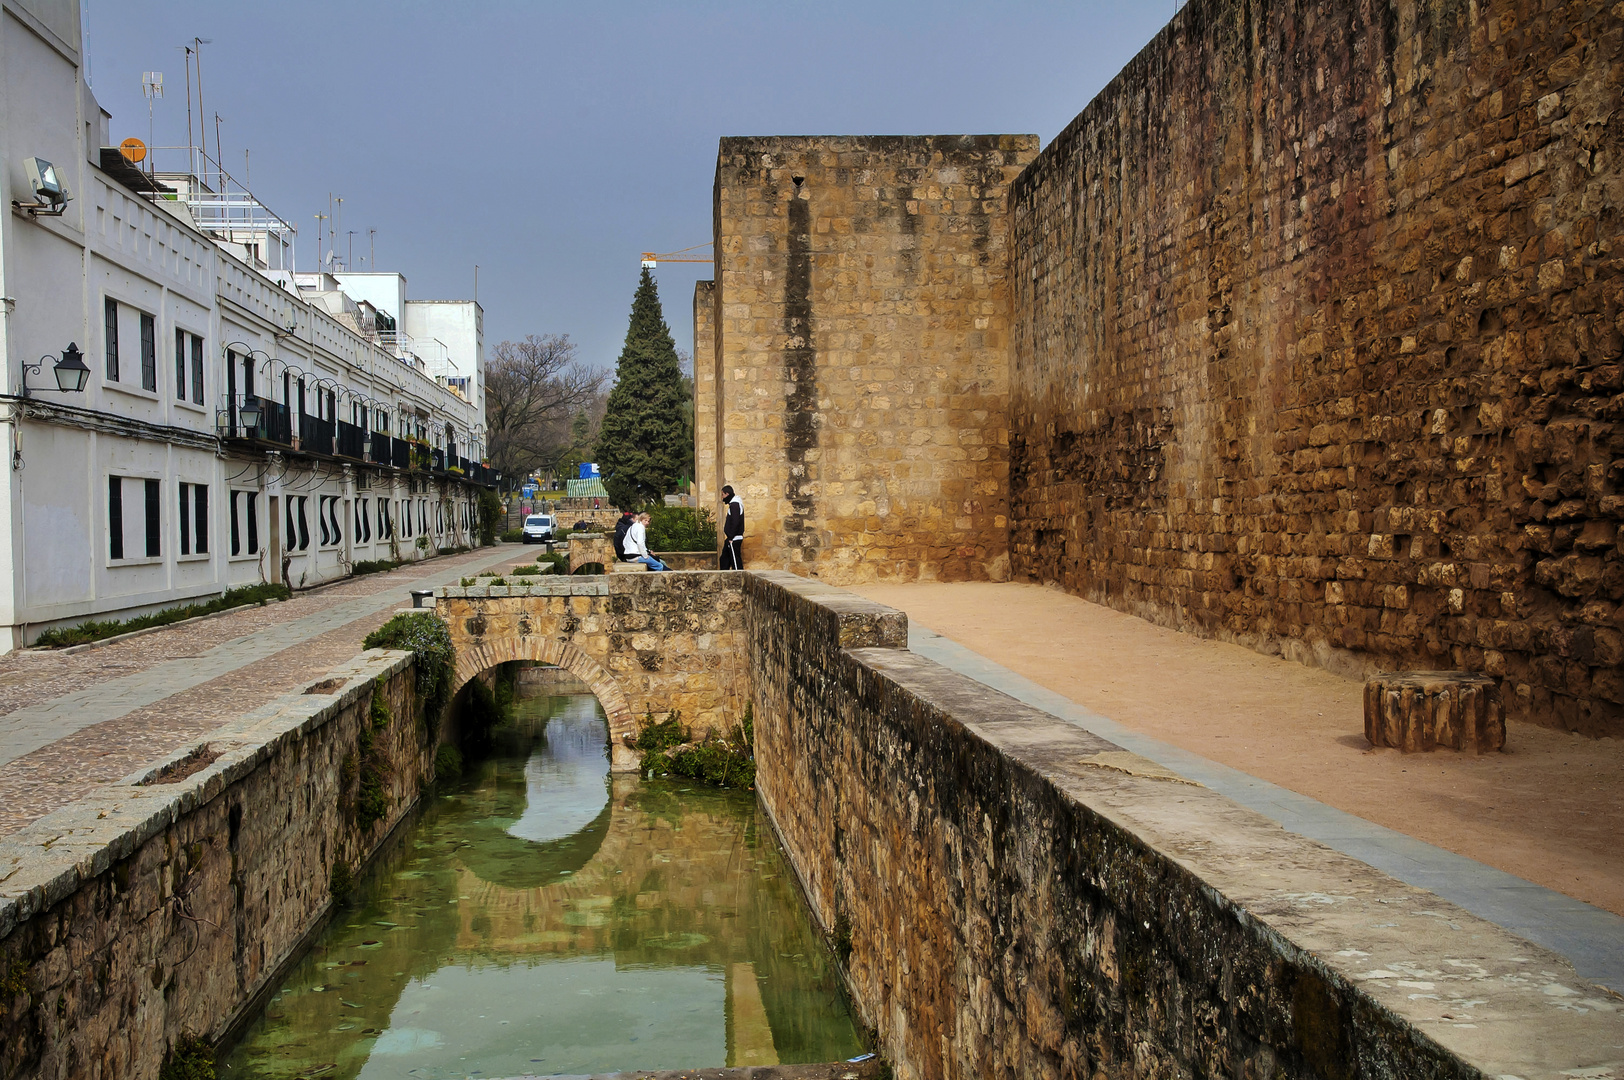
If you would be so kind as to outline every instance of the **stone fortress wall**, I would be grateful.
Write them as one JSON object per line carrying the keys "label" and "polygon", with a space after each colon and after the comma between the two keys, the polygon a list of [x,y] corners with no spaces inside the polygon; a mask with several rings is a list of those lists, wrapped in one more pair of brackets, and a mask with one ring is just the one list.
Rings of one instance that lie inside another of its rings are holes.
{"label": "stone fortress wall", "polygon": [[716,411],[723,437],[719,482],[734,485],[747,507],[746,559],[840,582],[912,578],[1001,579],[1007,576],[1007,347],[1010,318],[1007,186],[1039,149],[1035,136],[949,136],[945,137],[731,138],[721,140],[716,181]]}
{"label": "stone fortress wall", "polygon": [[1593,734],[1624,734],[1623,446],[1619,242],[1622,23],[1612,4],[1531,2],[1192,0],[1041,155],[1028,137],[723,139],[716,178],[716,411],[725,429],[716,482],[740,482],[751,516],[746,565],[782,567],[837,583],[916,578],[1045,580],[1139,616],[1358,675],[1380,668],[1459,668],[1501,677],[1509,715]]}

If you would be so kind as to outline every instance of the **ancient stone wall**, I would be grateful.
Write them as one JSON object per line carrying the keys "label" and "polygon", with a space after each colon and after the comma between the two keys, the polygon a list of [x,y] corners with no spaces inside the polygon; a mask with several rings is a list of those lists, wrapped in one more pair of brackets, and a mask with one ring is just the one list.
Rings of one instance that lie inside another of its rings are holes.
{"label": "ancient stone wall", "polygon": [[1502,677],[1510,715],[1594,734],[1624,735],[1624,560],[1618,528],[1624,509],[1620,227],[1624,26],[1613,3],[1413,0],[1289,4],[1272,0],[1192,0],[1014,183],[1012,200],[1015,295],[1011,379],[1011,546],[1014,571],[1157,621],[1358,673],[1375,667],[1467,669]]}
{"label": "ancient stone wall", "polygon": [[693,493],[699,506],[716,511],[721,485],[728,481],[716,479],[720,450],[717,393],[717,362],[714,327],[715,290],[713,281],[696,281],[693,299],[694,350],[693,357],[694,401],[694,464]]}
{"label": "ancient stone wall", "polygon": [[875,1029],[896,1075],[905,1078],[1228,1076],[1352,1080],[1356,1078],[1517,1076],[1529,1080],[1606,1073],[1624,1035],[1624,1017],[1604,991],[1579,982],[1566,962],[1423,891],[1401,884],[1053,716],[1039,712],[906,651],[907,623],[901,613],[787,573],[749,573],[745,586],[760,798],[772,817],[819,920],[842,956],[858,1013]]}
{"label": "ancient stone wall", "polygon": [[635,772],[639,756],[625,744],[647,711],[661,717],[674,708],[698,734],[740,723],[747,698],[741,574],[734,572],[644,572],[538,581],[533,584],[441,589],[436,609],[447,621],[457,653],[456,687],[497,664],[514,660],[533,660],[565,668],[588,685],[604,709],[610,727],[614,769]]}
{"label": "ancient stone wall", "polygon": [[746,565],[782,568],[836,582],[921,578],[997,580],[1007,576],[1007,347],[1010,312],[1007,188],[1039,147],[1034,136],[725,138],[720,143],[715,186],[717,395],[724,444],[718,482],[734,484],[747,508]]}
{"label": "ancient stone wall", "polygon": [[[0,1077],[152,1080],[180,1034],[217,1038],[297,951],[329,907],[335,866],[357,869],[414,803],[431,770],[436,739],[420,718],[411,654],[371,651],[351,662],[305,694],[285,697],[209,735],[201,770],[187,774],[190,750],[41,819],[0,842]],[[357,817],[360,786],[369,774],[362,733],[370,733],[382,772],[383,816],[364,828]],[[388,702],[388,724],[378,727],[371,704],[377,692]]]}

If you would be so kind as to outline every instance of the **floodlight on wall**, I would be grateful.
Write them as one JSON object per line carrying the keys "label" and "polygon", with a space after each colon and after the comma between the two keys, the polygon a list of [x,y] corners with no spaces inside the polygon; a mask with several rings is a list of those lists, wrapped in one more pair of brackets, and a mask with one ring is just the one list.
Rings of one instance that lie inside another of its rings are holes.
{"label": "floodlight on wall", "polygon": [[72,197],[66,185],[61,179],[55,166],[48,161],[37,157],[29,157],[23,162],[34,201],[25,203],[18,200],[12,200],[11,204],[14,210],[26,210],[31,217],[44,216],[61,216],[65,211],[67,203]]}
{"label": "floodlight on wall", "polygon": [[[26,398],[38,390],[54,390],[63,393],[84,392],[90,373],[88,366],[83,362],[82,354],[75,343],[70,342],[59,358],[53,358],[48,354],[33,364],[22,363],[22,376],[19,396]],[[45,361],[56,359],[52,369],[57,387],[29,387],[27,377],[30,372],[37,374],[41,373]]]}

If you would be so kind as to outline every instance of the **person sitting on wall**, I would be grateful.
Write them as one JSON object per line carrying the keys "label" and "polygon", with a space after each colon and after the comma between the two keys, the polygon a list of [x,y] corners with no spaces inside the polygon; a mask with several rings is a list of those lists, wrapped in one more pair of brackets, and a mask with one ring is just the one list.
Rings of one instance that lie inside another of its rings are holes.
{"label": "person sitting on wall", "polygon": [[634,514],[628,509],[622,509],[622,515],[614,529],[612,541],[617,561],[631,561],[625,550],[625,539],[630,527],[634,522]]}
{"label": "person sitting on wall", "polygon": [[670,569],[667,565],[653,556],[648,550],[647,545],[646,532],[651,516],[645,512],[638,515],[627,531],[624,543],[625,551],[629,560],[641,562],[648,566],[651,571],[662,571]]}
{"label": "person sitting on wall", "polygon": [[723,528],[724,542],[719,561],[719,568],[723,570],[742,570],[742,541],[744,530],[744,513],[741,499],[736,495],[731,485],[724,485],[722,489],[722,501],[726,507]]}

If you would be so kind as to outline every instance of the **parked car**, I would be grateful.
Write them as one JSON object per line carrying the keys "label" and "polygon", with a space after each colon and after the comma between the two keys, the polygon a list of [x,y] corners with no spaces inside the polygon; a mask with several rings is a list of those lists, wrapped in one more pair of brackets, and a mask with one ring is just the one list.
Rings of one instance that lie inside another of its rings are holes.
{"label": "parked car", "polygon": [[522,530],[524,543],[549,542],[554,539],[556,525],[555,518],[549,514],[533,514],[526,517]]}

